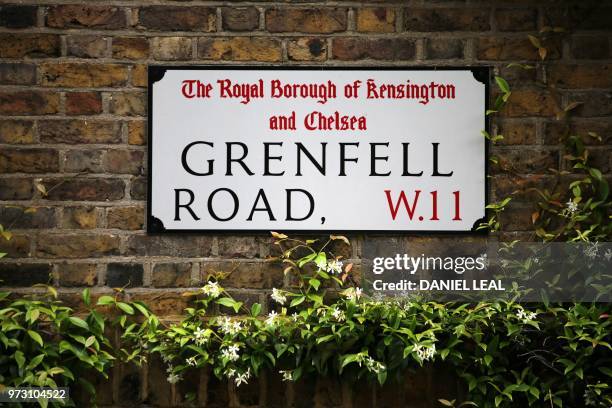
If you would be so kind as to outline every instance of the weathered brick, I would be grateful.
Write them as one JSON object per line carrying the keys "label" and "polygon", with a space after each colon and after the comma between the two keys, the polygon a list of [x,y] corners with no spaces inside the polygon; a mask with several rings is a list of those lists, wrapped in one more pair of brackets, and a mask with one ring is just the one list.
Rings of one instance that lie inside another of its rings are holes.
{"label": "weathered brick", "polygon": [[24,28],[36,26],[37,16],[37,7],[34,5],[15,5],[8,4],[0,6],[0,26],[11,28]]}
{"label": "weathered brick", "polygon": [[190,236],[186,235],[176,236],[159,236],[133,235],[128,238],[126,255],[157,256],[200,257],[205,257],[211,255],[212,241],[212,237],[208,236]]}
{"label": "weathered brick", "polygon": [[464,55],[464,44],[462,40],[457,39],[439,38],[441,39],[433,38],[427,39],[426,46],[426,54],[429,59],[461,59]]}
{"label": "weathered brick", "polygon": [[143,37],[115,37],[112,41],[112,54],[114,58],[123,59],[146,59],[149,54],[149,43],[147,39]]}
{"label": "weathered brick", "polygon": [[281,45],[279,41],[275,39],[255,37],[232,37],[230,38],[199,38],[198,43],[198,58],[203,59],[241,61],[253,61],[272,62],[281,60]]}
{"label": "weathered brick", "polygon": [[274,9],[268,9],[265,14],[266,29],[271,32],[293,32],[316,33],[331,33],[345,31],[347,28],[347,8],[315,8],[311,9],[303,8],[276,8]]}
{"label": "weathered brick", "polygon": [[529,8],[524,9],[516,8],[500,8],[495,11],[495,18],[498,31],[529,31],[537,29],[537,10]]}
{"label": "weathered brick", "polygon": [[284,277],[282,265],[263,261],[257,262],[247,262],[241,260],[236,262],[228,261],[210,261],[201,263],[201,268],[204,281],[208,280],[208,276],[215,276],[222,273],[225,277],[222,283],[224,287],[233,288],[240,288],[269,289],[274,287],[278,288],[283,286]]}
{"label": "weathered brick", "polygon": [[511,95],[506,106],[502,112],[503,115],[514,117],[527,116],[551,116],[555,114],[557,110],[555,101],[552,95],[546,91],[528,90],[514,90]]}
{"label": "weathered brick", "polygon": [[[48,194],[45,198],[52,200],[96,201],[109,201],[122,199],[124,195],[124,182],[118,179],[72,178],[64,179],[46,179],[41,183],[46,187]],[[53,190],[49,189],[54,186]]]}
{"label": "weathered brick", "polygon": [[52,265],[47,263],[8,263],[0,263],[0,280],[3,286],[18,287],[28,287],[35,284],[47,284],[51,282]]}
{"label": "weathered brick", "polygon": [[59,258],[77,258],[96,257],[114,255],[118,255],[120,240],[118,236],[110,234],[103,234],[99,233],[95,234],[69,234],[47,233],[41,233],[38,238],[37,242],[36,255],[40,257]]}
{"label": "weathered brick", "polygon": [[589,150],[589,164],[594,167],[600,170],[602,173],[607,174],[612,172],[612,155],[609,148],[599,149],[593,148]]}
{"label": "weathered brick", "polygon": [[52,149],[38,148],[21,149],[11,148],[2,148],[0,151],[0,173],[11,173],[15,172],[34,173],[40,173],[55,172],[59,170],[59,162],[57,150]]}
{"label": "weathered brick", "polygon": [[357,14],[356,21],[357,31],[364,32],[395,32],[395,25],[396,13],[394,9],[379,7],[375,8],[366,7],[357,9]]}
{"label": "weathered brick", "polygon": [[154,287],[187,287],[194,286],[200,282],[192,282],[191,277],[192,263],[161,263],[159,264],[155,264],[152,271],[152,277],[151,282]]}
{"label": "weathered brick", "polygon": [[607,37],[593,36],[580,36],[571,38],[571,52],[574,58],[583,59],[606,59],[611,55],[609,41]]}
{"label": "weathered brick", "polygon": [[142,177],[136,177],[131,180],[130,192],[131,198],[137,200],[145,200],[147,196],[147,182],[146,178]]}
{"label": "weathered brick", "polygon": [[126,27],[126,20],[125,11],[119,7],[107,6],[97,6],[73,4],[71,5],[56,5],[49,8],[47,14],[46,25],[55,28],[86,28],[109,29],[118,29]]}
{"label": "weathered brick", "polygon": [[481,60],[534,60],[539,59],[538,51],[528,39],[522,38],[508,38],[487,37],[478,39],[477,48],[477,57]]}
{"label": "weathered brick", "polygon": [[60,56],[60,39],[59,35],[47,34],[28,34],[0,33],[0,58],[7,58],[40,57],[55,57]]}
{"label": "weathered brick", "polygon": [[147,79],[148,77],[147,66],[143,64],[139,64],[132,67],[132,85],[136,87],[147,87],[148,83]]}
{"label": "weathered brick", "polygon": [[31,144],[35,142],[34,137],[33,122],[21,120],[0,120],[0,143],[15,144]]}
{"label": "weathered brick", "polygon": [[0,84],[9,85],[32,85],[36,83],[36,66],[32,64],[16,63],[0,63]]}
{"label": "weathered brick", "polygon": [[129,121],[128,124],[128,143],[131,145],[146,145],[146,130],[145,132],[146,125],[146,121]]}
{"label": "weathered brick", "polygon": [[43,143],[65,143],[69,144],[92,143],[121,143],[121,124],[115,121],[65,120],[50,120],[39,122],[39,134],[40,138]]}
{"label": "weathered brick", "polygon": [[533,189],[537,188],[542,189],[546,188],[550,190],[554,185],[554,177],[548,174],[544,175],[519,175],[499,174],[493,180],[493,186],[496,199],[501,200],[513,194],[516,199],[521,200],[539,200],[541,197]]}
{"label": "weathered brick", "polygon": [[234,7],[224,7],[222,10],[222,26],[223,30],[232,31],[251,31],[257,29],[259,25],[259,11],[254,7],[232,8]]}
{"label": "weathered brick", "polygon": [[127,66],[116,64],[94,64],[65,62],[63,63],[45,63],[40,66],[42,85],[46,86],[69,87],[116,87],[126,85],[128,77],[128,71]]}
{"label": "weathered brick", "polygon": [[103,161],[105,170],[110,173],[139,175],[143,173],[144,159],[144,152],[139,150],[116,150],[115,149],[107,151]]}
{"label": "weathered brick", "polygon": [[65,107],[67,115],[92,115],[102,113],[102,99],[100,93],[96,92],[72,92],[66,94]]}
{"label": "weathered brick", "polygon": [[219,239],[218,247],[219,255],[223,257],[242,258],[255,258],[259,253],[259,242],[253,237],[221,236]]}
{"label": "weathered brick", "polygon": [[69,150],[64,157],[64,171],[67,172],[80,173],[84,172],[91,173],[100,173],[104,171],[104,168],[102,164],[103,151],[99,150]]}
{"label": "weathered brick", "polygon": [[79,35],[77,36],[71,36],[67,37],[67,51],[68,55],[83,58],[101,58],[107,56],[107,39],[103,37],[91,35]]}
{"label": "weathered brick", "polygon": [[569,7],[548,7],[544,8],[544,22],[546,26],[555,27],[563,27],[573,31],[578,30],[608,30],[612,25],[612,8],[604,2],[598,2],[589,5],[587,1],[585,5],[578,3]]}
{"label": "weathered brick", "polygon": [[497,143],[504,145],[531,145],[536,144],[536,124],[533,122],[511,121],[503,121],[499,127],[499,133],[505,137]]}
{"label": "weathered brick", "polygon": [[[556,145],[562,142],[567,135],[576,135],[581,136],[585,145],[607,145],[612,144],[612,121],[598,119],[592,120],[576,119],[569,122],[549,122],[545,124],[544,139],[544,144],[552,145]],[[596,134],[602,138],[601,141],[587,135],[591,132]]]}
{"label": "weathered brick", "polygon": [[191,38],[183,37],[157,37],[152,39],[151,51],[153,58],[160,60],[188,60],[192,58],[192,42]]}
{"label": "weathered brick", "polygon": [[4,206],[0,208],[0,225],[8,226],[12,225],[12,229],[50,228],[56,227],[55,209],[52,207],[38,207]]}
{"label": "weathered brick", "polygon": [[426,9],[410,8],[404,10],[404,28],[408,31],[421,31],[425,32],[430,31],[483,31],[490,30],[489,15],[491,11],[487,8],[436,8]]}
{"label": "weathered brick", "polygon": [[327,44],[324,39],[316,38],[300,38],[291,40],[287,44],[287,52],[289,60],[300,61],[323,61],[327,59]]}
{"label": "weathered brick", "polygon": [[110,112],[116,115],[127,116],[146,116],[146,94],[143,92],[124,92],[113,93],[110,98],[110,102],[109,106]]}
{"label": "weathered brick", "polygon": [[30,247],[31,249],[31,237],[26,235],[22,235],[19,233],[14,233],[10,240],[0,239],[0,253],[7,253],[6,258],[25,258],[31,256]]}
{"label": "weathered brick", "polygon": [[534,64],[528,64],[520,66],[516,65],[509,66],[509,64],[501,63],[498,66],[499,72],[499,76],[504,78],[515,87],[519,87],[526,84],[535,84],[537,80],[538,71]]}
{"label": "weathered brick", "polygon": [[9,115],[44,115],[57,113],[59,111],[60,97],[57,93],[38,91],[0,91],[0,114]]}
{"label": "weathered brick", "polygon": [[125,207],[112,207],[107,210],[107,227],[112,228],[128,230],[139,230],[143,229],[145,216],[144,213],[144,208],[139,206],[129,206]]}
{"label": "weathered brick", "polygon": [[572,92],[570,96],[571,101],[581,102],[581,104],[575,108],[572,112],[577,115],[584,117],[599,117],[612,115],[612,92],[602,91],[596,91],[592,92]]}
{"label": "weathered brick", "polygon": [[550,168],[558,168],[558,152],[553,150],[505,150],[496,152],[500,168],[509,171],[515,172],[521,174],[544,174],[548,172]]}
{"label": "weathered brick", "polygon": [[147,6],[139,9],[139,25],[144,28],[152,30],[171,31],[198,31],[211,32],[216,30],[216,13],[214,8],[194,6],[187,7],[169,6]]}
{"label": "weathered brick", "polygon": [[372,39],[360,37],[356,38],[336,38],[333,42],[333,58],[341,60],[356,60],[368,58],[378,60],[410,60],[414,58],[415,54],[415,41],[411,39],[396,38],[390,39],[385,38],[377,39]]}
{"label": "weathered brick", "polygon": [[534,227],[533,226],[531,215],[535,209],[513,206],[505,209],[500,215],[500,220],[503,226],[504,230],[511,231],[532,231]]}
{"label": "weathered brick", "polygon": [[549,70],[549,78],[550,82],[560,87],[573,88],[607,88],[612,87],[612,83],[611,64],[577,64],[575,65],[556,65]]}
{"label": "weathered brick", "polygon": [[31,179],[25,178],[0,178],[0,200],[27,200],[32,198],[34,191],[33,183]]}
{"label": "weathered brick", "polygon": [[[159,292],[138,293],[137,299],[142,301],[149,306],[151,311],[159,316],[177,316],[182,315],[183,311],[188,305],[186,296],[182,296],[182,292],[176,292],[165,291]],[[151,393],[162,395],[167,399],[169,394],[167,389],[162,389],[168,384],[167,381],[153,381],[152,379],[151,383],[156,385]],[[162,373],[164,379],[167,375],[164,369]],[[148,373],[151,379],[152,373]]]}
{"label": "weathered brick", "polygon": [[97,271],[97,265],[90,263],[64,263],[57,266],[59,285],[65,287],[82,287],[95,286],[98,280]]}
{"label": "weathered brick", "polygon": [[106,285],[113,287],[126,287],[124,286],[135,287],[142,286],[143,280],[144,269],[142,264],[124,263],[110,263],[107,265],[106,280]]}
{"label": "weathered brick", "polygon": [[92,229],[99,226],[98,219],[98,213],[95,207],[83,206],[74,207],[64,207],[62,212],[61,225],[62,228],[73,229]]}

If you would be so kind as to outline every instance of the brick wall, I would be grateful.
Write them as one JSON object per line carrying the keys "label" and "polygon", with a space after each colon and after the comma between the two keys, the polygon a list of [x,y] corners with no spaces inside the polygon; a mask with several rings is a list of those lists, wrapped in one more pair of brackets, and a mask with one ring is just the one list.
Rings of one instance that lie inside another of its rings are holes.
{"label": "brick wall", "polygon": [[[51,281],[69,301],[85,286],[94,287],[94,293],[109,291],[111,287],[130,285],[128,292],[149,302],[156,313],[174,315],[186,305],[180,294],[187,287],[198,286],[210,271],[236,269],[226,283],[240,300],[264,303],[269,289],[283,285],[282,270],[263,261],[271,249],[268,236],[220,236],[202,235],[146,236],[143,229],[146,188],[146,68],[148,64],[368,65],[491,65],[514,87],[510,106],[492,125],[507,138],[493,152],[510,174],[495,173],[491,184],[493,198],[530,187],[552,185],[553,179],[548,170],[566,168],[557,142],[564,131],[598,132],[605,140],[592,146],[592,158],[609,178],[612,168],[611,142],[612,118],[612,6],[611,2],[515,1],[351,1],[319,2],[215,1],[114,1],[80,2],[52,0],[26,2],[0,5],[0,223],[14,231],[11,241],[0,240],[0,250],[10,254],[0,262],[0,277],[8,287],[18,288]],[[352,389],[332,388],[325,380],[284,387],[275,376],[265,377],[238,392],[204,373],[194,382],[200,386],[200,400],[213,405],[282,405],[286,401],[305,406],[373,406],[377,394],[364,388],[357,397]],[[103,402],[109,404],[136,399],[138,389],[151,401],[168,405],[182,393],[170,387],[154,364],[141,370],[118,366],[110,383],[101,385]],[[378,406],[391,405],[429,406],[436,400],[438,383],[429,371],[393,390],[394,402],[379,402]],[[530,238],[532,196],[525,190],[505,216],[504,238]],[[544,64],[527,36],[547,27],[564,27],[566,31],[545,41],[548,62]],[[559,111],[574,101],[582,102],[566,122],[555,118]],[[346,254],[358,262],[364,237],[355,235],[353,254]],[[438,237],[395,237],[408,244],[414,240],[437,241]],[[507,68],[511,62],[534,64],[536,69]],[[35,206],[34,214],[23,210]]]}

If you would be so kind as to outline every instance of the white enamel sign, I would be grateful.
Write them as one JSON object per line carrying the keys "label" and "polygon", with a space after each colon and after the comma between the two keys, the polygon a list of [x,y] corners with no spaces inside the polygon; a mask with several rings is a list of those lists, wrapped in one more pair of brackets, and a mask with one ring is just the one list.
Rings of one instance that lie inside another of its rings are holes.
{"label": "white enamel sign", "polygon": [[485,217],[486,179],[485,114],[488,89],[488,69],[326,68],[221,67],[153,67],[149,69],[149,173],[148,228],[150,232],[174,231],[269,230],[294,231],[470,231]]}

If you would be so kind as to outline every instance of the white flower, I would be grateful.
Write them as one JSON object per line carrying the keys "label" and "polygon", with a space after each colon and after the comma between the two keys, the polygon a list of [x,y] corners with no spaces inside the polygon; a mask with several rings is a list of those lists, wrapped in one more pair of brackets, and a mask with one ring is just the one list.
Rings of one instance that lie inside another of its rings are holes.
{"label": "white flower", "polygon": [[278,316],[278,315],[275,311],[271,311],[268,315],[267,319],[265,320],[265,324],[269,326],[273,326],[276,324],[276,320]]}
{"label": "white flower", "polygon": [[584,251],[584,255],[592,259],[596,258],[598,256],[599,248],[599,243],[597,242],[593,242],[595,243],[591,243],[587,244],[587,248]]}
{"label": "white flower", "polygon": [[173,374],[175,373],[171,374],[167,377],[167,381],[171,384],[175,384],[179,382],[181,379],[181,377],[177,374]]}
{"label": "white flower", "polygon": [[324,259],[316,258],[315,263],[316,266],[321,270],[326,270],[327,268],[327,263],[326,259]]}
{"label": "white flower", "polygon": [[341,322],[345,320],[345,316],[344,312],[337,308],[334,308],[332,311],[332,315],[337,321]]}
{"label": "white flower", "polygon": [[241,374],[237,375],[234,381],[235,381],[236,386],[239,386],[244,383],[244,384],[248,384],[248,381],[247,381],[250,377],[250,368],[248,368],[247,371]]}
{"label": "white flower", "polygon": [[355,301],[359,300],[362,294],[362,289],[358,287],[356,288],[350,288],[345,292],[345,296],[351,301]]}
{"label": "white flower", "polygon": [[381,363],[376,361],[371,357],[368,356],[364,361],[365,361],[366,368],[370,371],[373,372],[377,374],[381,371],[385,369],[385,366]]}
{"label": "white flower", "polygon": [[292,317],[293,321],[296,322],[299,320],[300,315],[298,313],[294,312],[291,317]]}
{"label": "white flower", "polygon": [[572,200],[571,199],[566,203],[566,207],[569,213],[571,214],[575,213],[578,209],[578,205]]}
{"label": "white flower", "polygon": [[342,272],[342,270],[343,262],[337,260],[333,260],[327,264],[327,269],[326,267],[327,272],[334,274],[334,273],[338,274]]}
{"label": "white flower", "polygon": [[221,333],[228,334],[232,336],[236,335],[242,329],[241,322],[237,321],[233,321],[231,318],[226,316],[219,318],[218,322]]}
{"label": "white flower", "polygon": [[293,380],[292,376],[292,372],[288,370],[279,370],[279,373],[283,375],[282,381],[291,381]]}
{"label": "white flower", "polygon": [[221,295],[222,289],[217,282],[209,282],[201,289],[204,294],[209,296],[213,298],[216,298]]}
{"label": "white flower", "polygon": [[606,260],[606,261],[610,261],[611,258],[612,260],[612,250],[610,249],[609,249],[605,252],[604,256]]}
{"label": "white flower", "polygon": [[226,372],[227,377],[230,378],[234,376],[236,372],[235,371],[234,369],[228,369]]}
{"label": "white flower", "polygon": [[420,344],[415,344],[413,347],[413,351],[417,353],[417,357],[423,362],[429,360],[433,359],[433,358],[436,353],[436,347],[434,343],[430,346],[424,346]]}
{"label": "white flower", "polygon": [[521,308],[517,310],[517,317],[525,322],[531,321],[535,319],[537,317],[537,313],[532,312],[528,312]]}
{"label": "white flower", "polygon": [[221,353],[222,357],[226,358],[230,361],[235,361],[239,359],[239,355],[238,353],[240,349],[238,345],[233,345],[221,350]]}
{"label": "white flower", "polygon": [[286,296],[282,294],[282,292],[276,288],[273,288],[272,291],[271,298],[276,302],[282,305],[284,305],[284,304],[287,300]]}
{"label": "white flower", "polygon": [[187,365],[191,366],[195,366],[197,365],[197,361],[195,356],[193,356],[186,359],[186,361]]}
{"label": "white flower", "polygon": [[199,327],[194,331],[194,341],[197,345],[201,345],[205,344],[208,340],[208,336],[211,334],[207,331]]}

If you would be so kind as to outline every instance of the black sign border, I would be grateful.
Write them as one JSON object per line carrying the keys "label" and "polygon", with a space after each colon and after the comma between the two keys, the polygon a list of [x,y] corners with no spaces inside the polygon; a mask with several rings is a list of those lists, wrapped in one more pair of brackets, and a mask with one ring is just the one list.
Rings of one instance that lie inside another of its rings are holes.
{"label": "black sign border", "polygon": [[[255,229],[166,229],[162,221],[152,215],[152,146],[153,130],[152,126],[153,110],[153,84],[162,79],[168,70],[251,70],[315,71],[435,71],[471,71],[475,79],[485,85],[485,112],[490,109],[490,86],[492,78],[492,68],[488,66],[371,66],[364,65],[354,66],[327,66],[297,65],[293,66],[283,65],[232,65],[228,64],[206,65],[157,65],[148,65],[147,124],[147,201],[146,230],[147,234],[201,233],[220,234],[269,234],[271,230]],[[488,229],[477,229],[480,224],[486,221],[490,211],[486,208],[489,204],[489,186],[490,162],[489,157],[490,141],[485,139],[485,216],[475,221],[471,230],[456,231],[450,230],[336,230],[315,229],[301,230],[289,229],[276,231],[297,234],[324,234],[332,232],[337,234],[386,235],[396,236],[405,235],[488,235]],[[489,115],[485,114],[484,130],[490,134],[491,121]]]}

